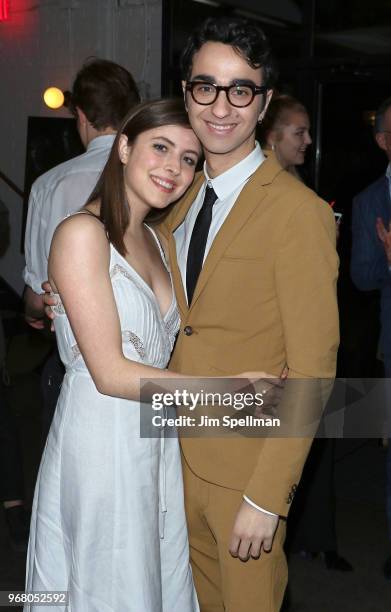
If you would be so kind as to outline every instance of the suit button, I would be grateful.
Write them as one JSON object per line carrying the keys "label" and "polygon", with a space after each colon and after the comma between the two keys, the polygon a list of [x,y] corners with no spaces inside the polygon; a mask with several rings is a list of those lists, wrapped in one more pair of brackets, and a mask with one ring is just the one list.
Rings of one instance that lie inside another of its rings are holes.
{"label": "suit button", "polygon": [[190,336],[193,334],[193,330],[191,326],[186,326],[184,329],[184,331],[185,335]]}

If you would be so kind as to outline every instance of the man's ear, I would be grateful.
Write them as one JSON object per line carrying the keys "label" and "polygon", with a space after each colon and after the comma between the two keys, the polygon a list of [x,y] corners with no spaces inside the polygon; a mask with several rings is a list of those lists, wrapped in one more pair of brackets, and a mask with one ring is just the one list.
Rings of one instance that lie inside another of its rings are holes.
{"label": "man's ear", "polygon": [[129,147],[127,135],[121,134],[120,139],[119,137],[118,151],[119,157],[122,164],[127,164],[129,157],[130,145]]}
{"label": "man's ear", "polygon": [[184,80],[181,81],[182,88],[184,99],[184,103],[186,111],[188,111],[188,108],[186,100],[186,88],[185,90],[186,85],[186,81]]}
{"label": "man's ear", "polygon": [[80,107],[76,106],[76,111],[78,120],[80,125],[85,125],[89,123],[89,122],[85,114]]}
{"label": "man's ear", "polygon": [[271,100],[273,95],[273,91],[272,89],[268,89],[266,93],[266,99],[264,107],[259,115],[258,119],[258,123],[261,123],[267,110],[269,104]]}
{"label": "man's ear", "polygon": [[386,148],[385,133],[383,132],[377,132],[375,135],[375,139],[377,144],[382,150],[386,151],[387,147]]}

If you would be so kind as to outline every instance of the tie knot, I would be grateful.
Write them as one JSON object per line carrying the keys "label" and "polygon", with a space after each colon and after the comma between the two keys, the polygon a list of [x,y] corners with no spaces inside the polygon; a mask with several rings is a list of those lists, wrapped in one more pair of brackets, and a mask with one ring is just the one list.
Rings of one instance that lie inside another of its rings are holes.
{"label": "tie knot", "polygon": [[203,207],[212,207],[216,200],[217,200],[217,196],[212,186],[207,185],[206,188],[204,198]]}

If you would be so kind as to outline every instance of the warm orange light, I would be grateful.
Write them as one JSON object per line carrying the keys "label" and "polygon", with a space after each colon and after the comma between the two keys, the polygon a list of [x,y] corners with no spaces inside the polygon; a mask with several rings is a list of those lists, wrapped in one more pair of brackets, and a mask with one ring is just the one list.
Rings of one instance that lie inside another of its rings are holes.
{"label": "warm orange light", "polygon": [[64,103],[64,95],[62,91],[58,88],[54,87],[50,87],[46,89],[43,95],[44,101],[47,106],[52,109],[57,109],[61,107]]}

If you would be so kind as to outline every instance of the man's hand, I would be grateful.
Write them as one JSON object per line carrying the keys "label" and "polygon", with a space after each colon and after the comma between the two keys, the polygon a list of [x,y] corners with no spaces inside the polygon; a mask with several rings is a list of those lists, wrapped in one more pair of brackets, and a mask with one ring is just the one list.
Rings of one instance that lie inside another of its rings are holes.
{"label": "man's hand", "polygon": [[382,241],[385,251],[389,266],[391,264],[391,222],[390,222],[387,230],[381,218],[377,218],[376,223],[376,228],[379,239]]}
{"label": "man's hand", "polygon": [[243,501],[235,519],[229,550],[233,557],[238,557],[241,561],[246,561],[251,557],[255,559],[260,557],[262,547],[265,552],[271,552],[273,541],[280,517],[267,514],[253,507],[244,500]]}
{"label": "man's hand", "polygon": [[43,296],[40,294],[36,294],[32,289],[32,288],[26,285],[24,291],[23,297],[25,306],[25,320],[27,324],[36,329],[44,329],[44,311]]}
{"label": "man's hand", "polygon": [[26,323],[32,327],[32,328],[41,330],[45,328],[45,326],[43,318],[36,318],[25,314],[25,319]]}

